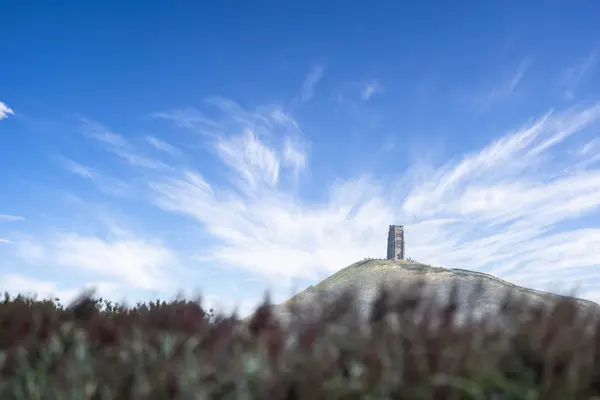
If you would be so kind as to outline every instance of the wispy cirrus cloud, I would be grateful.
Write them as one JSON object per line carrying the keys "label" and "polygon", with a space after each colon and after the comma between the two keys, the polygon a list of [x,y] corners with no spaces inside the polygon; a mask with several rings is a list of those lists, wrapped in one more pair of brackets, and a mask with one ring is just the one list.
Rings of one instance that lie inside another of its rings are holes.
{"label": "wispy cirrus cloud", "polygon": [[334,100],[339,104],[352,105],[356,108],[358,108],[361,100],[366,101],[370,100],[375,94],[382,93],[386,90],[378,79],[367,79],[365,80],[361,80],[348,82],[341,87],[334,95]]}
{"label": "wispy cirrus cloud", "polygon": [[336,111],[341,111],[345,116],[353,119],[362,125],[367,124],[370,129],[378,129],[381,122],[382,116],[379,110],[371,106],[370,104],[374,96],[384,93],[386,90],[378,78],[367,79],[350,81],[343,84],[334,91],[330,98],[334,105]]}
{"label": "wispy cirrus cloud", "polygon": [[91,167],[65,157],[59,157],[60,164],[70,172],[79,177],[91,181],[100,192],[108,195],[120,197],[129,197],[133,196],[135,192],[133,182],[128,182],[122,179],[106,175]]}
{"label": "wispy cirrus cloud", "polygon": [[8,118],[8,116],[13,115],[14,115],[14,111],[10,108],[4,103],[0,101],[0,120]]}
{"label": "wispy cirrus cloud", "polygon": [[[327,275],[359,258],[384,254],[384,241],[381,237],[390,221],[406,222],[407,240],[411,256],[438,265],[486,270],[530,287],[544,286],[535,276],[542,275],[553,253],[555,279],[564,283],[576,281],[569,270],[590,268],[589,274],[600,274],[587,250],[598,238],[595,228],[557,232],[563,222],[597,212],[600,201],[600,170],[592,168],[572,172],[567,168],[594,157],[588,152],[572,153],[560,150],[572,136],[597,127],[600,105],[543,114],[533,123],[509,132],[476,153],[466,156],[459,162],[428,168],[429,173],[414,181],[406,178],[413,172],[399,175],[397,180],[406,186],[393,190],[366,176],[332,184],[327,204],[308,205],[279,186],[285,154],[276,146],[268,146],[250,130],[232,133],[224,142],[217,141],[222,162],[232,173],[232,184],[239,192],[215,185],[205,179],[201,172],[188,170],[153,184],[156,204],[165,210],[191,216],[221,243],[202,259],[247,269],[274,281],[284,278],[312,278]],[[543,252],[544,247],[559,242],[564,243],[551,252]],[[584,236],[589,245],[581,245]],[[286,268],[280,267],[284,259]]]}
{"label": "wispy cirrus cloud", "polygon": [[497,104],[506,100],[514,93],[519,85],[522,81],[527,71],[531,65],[531,58],[524,58],[519,64],[516,69],[509,77],[504,79],[499,83],[490,88],[484,93],[476,97],[476,103],[480,104],[487,107]]}
{"label": "wispy cirrus cloud", "polygon": [[178,156],[181,154],[181,150],[165,141],[155,137],[151,136],[146,137],[147,142],[155,148],[159,150],[163,151],[173,156]]}
{"label": "wispy cirrus cloud", "polygon": [[[368,174],[329,183],[327,196],[319,202],[308,201],[297,194],[290,182],[310,167],[308,142],[302,132],[300,122],[276,107],[259,107],[250,111],[228,99],[210,102],[220,111],[219,116],[209,120],[196,120],[190,124],[174,124],[192,131],[205,130],[211,134],[198,136],[212,150],[220,169],[228,172],[226,181],[214,181],[202,167],[170,165],[170,170],[157,170],[149,180],[144,201],[168,213],[183,216],[210,238],[211,244],[194,253],[196,262],[215,265],[218,271],[236,271],[250,274],[288,295],[290,286],[298,279],[313,280],[322,278],[359,259],[384,256],[386,226],[392,222],[405,223],[408,256],[435,265],[486,271],[518,284],[543,290],[555,282],[573,286],[581,276],[589,277],[581,294],[599,292],[600,269],[592,249],[600,247],[600,232],[591,221],[598,217],[600,202],[600,168],[589,161],[597,156],[593,132],[599,128],[600,105],[581,106],[539,115],[532,122],[516,127],[477,151],[440,165],[415,164],[384,181]],[[101,275],[97,280],[153,290],[186,286],[195,281],[193,270],[184,275],[169,273],[178,262],[177,256],[167,247],[132,238],[105,238],[68,232],[54,237],[51,244],[44,246],[43,257],[65,268],[78,268]],[[573,228],[568,222],[583,218],[589,222]],[[139,166],[131,165],[131,173],[143,173]],[[107,136],[108,142],[121,143],[117,137]]]}
{"label": "wispy cirrus cloud", "polygon": [[285,141],[282,160],[285,167],[291,167],[294,171],[296,177],[307,165],[306,143],[302,143],[294,142],[294,139],[287,137]]}
{"label": "wispy cirrus cloud", "polygon": [[569,99],[573,99],[575,95],[575,91],[585,76],[597,63],[597,51],[593,51],[584,58],[574,65],[568,68],[564,73],[559,82],[559,84],[564,91],[565,96]]}
{"label": "wispy cirrus cloud", "polygon": [[90,120],[82,119],[82,131],[87,137],[91,138],[104,145],[106,149],[124,160],[131,165],[141,167],[152,169],[169,169],[168,165],[161,161],[150,158],[140,154],[139,151],[134,150],[134,146],[120,135],[110,131],[105,126]]}
{"label": "wispy cirrus cloud", "polygon": [[[146,301],[151,292],[164,299],[178,290],[200,289],[212,301],[228,299],[223,303],[260,301],[264,289],[272,289],[274,302],[291,294],[292,283],[298,290],[364,257],[384,257],[389,223],[405,224],[408,256],[429,264],[488,272],[515,283],[543,290],[555,281],[568,287],[582,279],[581,295],[596,301],[600,290],[600,265],[595,258],[600,247],[600,154],[598,104],[598,49],[584,49],[574,60],[564,58],[591,39],[593,9],[565,22],[564,29],[547,29],[570,7],[537,8],[536,19],[512,18],[505,30],[492,29],[482,36],[478,24],[464,24],[459,33],[436,37],[439,27],[434,20],[399,25],[391,13],[381,13],[375,22],[365,17],[357,31],[356,17],[371,11],[349,6],[334,12],[340,23],[323,25],[323,16],[285,19],[286,41],[253,53],[258,38],[275,33],[273,23],[249,35],[245,26],[219,27],[226,35],[217,34],[212,24],[175,24],[156,30],[151,22],[160,10],[148,10],[146,21],[132,20],[133,37],[106,36],[95,50],[96,59],[110,59],[114,47],[143,37],[154,43],[178,42],[178,46],[155,46],[156,55],[111,61],[110,75],[86,53],[85,44],[53,39],[82,36],[81,24],[68,24],[46,38],[70,62],[51,71],[51,85],[44,63],[33,63],[26,70],[5,61],[0,106],[0,166],[0,208],[0,212],[27,219],[0,218],[0,287],[69,294],[95,282],[114,300],[125,294]],[[24,30],[1,54],[14,61],[39,49]],[[42,26],[57,21],[51,10],[28,22]],[[482,20],[481,7],[472,7],[461,12],[468,20]],[[190,37],[215,37],[189,51]],[[225,47],[233,50],[206,58],[207,51]],[[401,53],[392,38],[419,37],[403,43]],[[519,40],[520,32],[545,32]],[[73,74],[69,66],[80,66],[86,72]],[[268,18],[282,22],[280,9]],[[73,123],[73,113],[90,116]],[[241,64],[252,53],[256,60]],[[14,27],[28,27],[14,19]]]}
{"label": "wispy cirrus cloud", "polygon": [[90,168],[79,163],[69,159],[63,158],[62,162],[68,170],[74,174],[84,178],[90,178],[90,179],[95,177],[95,173]]}
{"label": "wispy cirrus cloud", "polygon": [[303,102],[309,101],[314,95],[316,85],[322,78],[324,74],[324,67],[320,65],[314,67],[308,75],[303,82],[300,94],[300,101]]}
{"label": "wispy cirrus cloud", "polygon": [[378,80],[374,80],[364,84],[364,87],[361,93],[361,96],[364,101],[366,101],[370,100],[373,95],[379,93],[383,92],[384,88],[383,87]]}
{"label": "wispy cirrus cloud", "polygon": [[579,153],[572,157],[568,151],[557,149],[570,137],[587,129],[598,129],[600,106],[596,105],[588,108],[547,115],[491,144],[478,153],[465,157],[462,161],[439,170],[426,182],[415,187],[403,203],[405,213],[425,222],[438,221],[435,235],[426,235],[426,228],[418,228],[414,236],[410,225],[407,229],[413,244],[418,237],[414,251],[437,263],[444,262],[455,266],[475,263],[518,284],[543,287],[542,276],[551,269],[552,274],[546,275],[550,280],[573,284],[577,279],[572,270],[600,277],[600,270],[593,256],[592,246],[597,246],[600,231],[592,227],[561,231],[561,224],[584,215],[596,215],[600,204],[600,170],[592,167],[576,170],[564,168],[585,161],[595,155]]}
{"label": "wispy cirrus cloud", "polygon": [[24,217],[15,215],[5,214],[0,214],[0,221],[20,221],[24,220]]}
{"label": "wispy cirrus cloud", "polygon": [[[168,111],[155,112],[150,115],[151,118],[163,119],[174,123],[177,127],[192,130],[198,133],[202,133],[211,136],[213,130],[217,130],[221,128],[219,124],[211,119],[195,108],[191,107],[181,109],[177,109]],[[207,125],[209,129],[204,128]]]}

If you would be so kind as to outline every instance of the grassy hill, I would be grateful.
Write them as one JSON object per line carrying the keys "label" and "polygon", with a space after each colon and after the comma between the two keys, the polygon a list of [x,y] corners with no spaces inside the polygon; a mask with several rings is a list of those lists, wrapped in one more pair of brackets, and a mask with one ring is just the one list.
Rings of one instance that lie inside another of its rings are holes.
{"label": "grassy hill", "polygon": [[[320,294],[332,294],[354,287],[358,293],[362,311],[368,311],[370,303],[374,298],[382,284],[411,284],[423,279],[426,283],[426,290],[429,295],[443,301],[449,294],[453,284],[459,285],[459,295],[461,307],[474,306],[468,302],[471,295],[481,284],[484,292],[479,296],[474,308],[476,314],[497,310],[508,290],[513,290],[533,302],[549,302],[565,296],[518,286],[488,274],[461,269],[451,269],[435,267],[412,261],[385,260],[379,259],[367,259],[353,264],[340,270],[317,284],[307,288],[277,307],[279,313],[285,313],[285,306],[292,303],[302,306],[318,300]],[[591,307],[600,310],[598,304],[587,300],[577,299],[578,304],[586,308]]]}

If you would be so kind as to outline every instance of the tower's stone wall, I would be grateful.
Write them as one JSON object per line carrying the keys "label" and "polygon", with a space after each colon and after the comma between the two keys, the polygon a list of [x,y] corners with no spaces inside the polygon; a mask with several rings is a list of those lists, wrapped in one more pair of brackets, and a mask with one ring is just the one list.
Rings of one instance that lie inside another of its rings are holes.
{"label": "tower's stone wall", "polygon": [[387,250],[387,259],[392,260],[405,260],[404,230],[402,225],[390,225],[389,228]]}

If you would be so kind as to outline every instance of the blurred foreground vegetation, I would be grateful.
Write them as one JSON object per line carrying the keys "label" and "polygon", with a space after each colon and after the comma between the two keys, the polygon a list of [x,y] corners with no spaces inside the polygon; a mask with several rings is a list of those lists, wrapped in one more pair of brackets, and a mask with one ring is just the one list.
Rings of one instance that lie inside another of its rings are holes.
{"label": "blurred foreground vegetation", "polygon": [[368,317],[357,311],[355,293],[347,292],[319,304],[310,310],[290,307],[291,321],[284,323],[278,319],[267,301],[247,320],[203,310],[200,301],[153,302],[126,307],[84,294],[70,305],[63,306],[59,299],[39,300],[22,296],[11,298],[7,294],[0,304],[0,399],[405,399],[591,399],[600,397],[600,321],[596,310],[584,310],[567,297],[549,305],[530,304],[513,292],[508,291],[500,313],[479,318],[470,315],[464,323],[457,323],[457,287],[443,306],[434,305],[422,293],[422,283],[408,287],[381,290]]}

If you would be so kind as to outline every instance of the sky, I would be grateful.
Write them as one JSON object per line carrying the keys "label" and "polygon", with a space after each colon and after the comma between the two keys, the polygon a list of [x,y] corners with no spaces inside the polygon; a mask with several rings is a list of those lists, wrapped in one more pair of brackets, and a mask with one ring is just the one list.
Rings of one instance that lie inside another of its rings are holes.
{"label": "sky", "polygon": [[128,303],[201,294],[206,304],[247,315],[268,294],[277,302],[365,257],[385,258],[388,224],[404,224],[407,257],[436,266],[481,271],[533,289],[576,293],[583,298],[600,302],[600,31],[595,18],[600,12],[598,1],[461,2],[332,1],[244,2],[132,2],[11,2],[0,15],[0,290],[71,300],[84,288],[95,287],[97,296]]}

